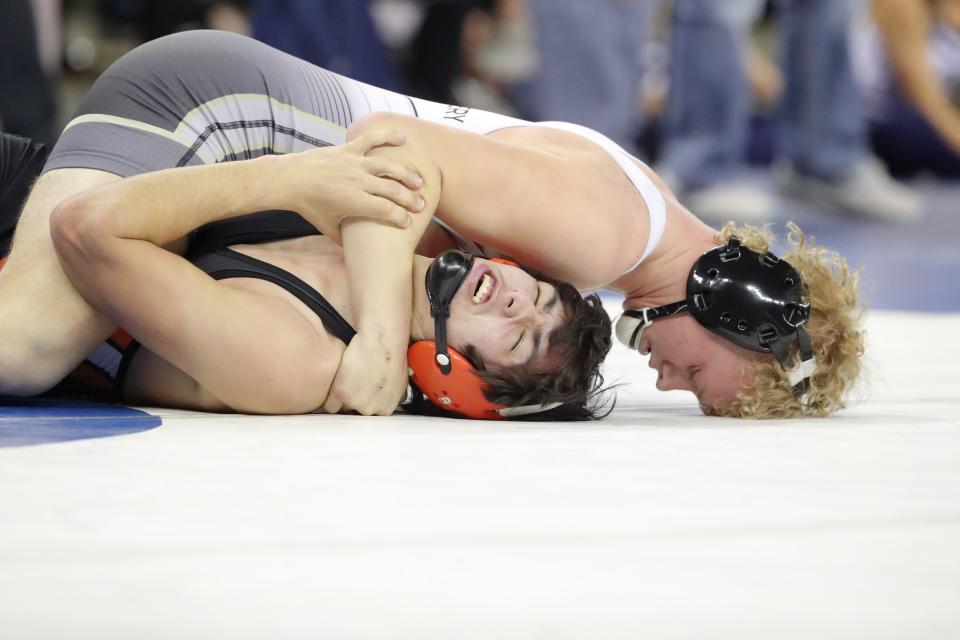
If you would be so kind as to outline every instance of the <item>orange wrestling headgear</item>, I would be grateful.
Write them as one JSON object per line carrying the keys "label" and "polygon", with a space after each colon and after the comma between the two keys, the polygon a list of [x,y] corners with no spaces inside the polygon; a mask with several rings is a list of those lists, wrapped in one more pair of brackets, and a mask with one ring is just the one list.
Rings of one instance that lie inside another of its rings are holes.
{"label": "orange wrestling headgear", "polygon": [[[446,320],[450,315],[450,304],[471,271],[475,258],[471,253],[455,250],[448,250],[436,257],[428,269],[425,280],[426,290],[435,327],[435,340],[418,341],[409,346],[407,357],[411,380],[430,401],[438,407],[476,419],[498,419],[547,411],[562,403],[553,403],[510,407],[492,402],[486,398],[484,391],[491,388],[478,374],[476,369],[463,355],[447,346]],[[518,266],[514,261],[496,258],[492,261],[512,266]]]}

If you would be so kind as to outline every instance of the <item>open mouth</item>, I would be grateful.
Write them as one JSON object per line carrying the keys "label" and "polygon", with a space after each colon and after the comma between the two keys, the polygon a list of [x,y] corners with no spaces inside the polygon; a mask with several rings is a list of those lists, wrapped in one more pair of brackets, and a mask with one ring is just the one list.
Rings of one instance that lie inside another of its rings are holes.
{"label": "open mouth", "polygon": [[472,298],[473,304],[479,305],[487,302],[491,299],[497,283],[491,272],[485,270],[480,275],[475,286]]}

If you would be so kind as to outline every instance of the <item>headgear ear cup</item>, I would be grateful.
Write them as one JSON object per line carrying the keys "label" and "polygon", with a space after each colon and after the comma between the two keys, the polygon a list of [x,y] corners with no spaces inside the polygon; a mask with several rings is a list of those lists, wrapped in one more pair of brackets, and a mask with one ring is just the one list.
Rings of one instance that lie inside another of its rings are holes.
{"label": "headgear ear cup", "polygon": [[454,411],[475,419],[502,419],[502,415],[497,411],[506,407],[492,402],[484,396],[484,391],[487,387],[471,363],[461,354],[453,349],[449,349],[451,360],[451,371],[445,376],[435,362],[435,341],[424,340],[413,343],[407,350],[408,366],[412,372],[411,379],[417,386],[436,406],[449,411]]}

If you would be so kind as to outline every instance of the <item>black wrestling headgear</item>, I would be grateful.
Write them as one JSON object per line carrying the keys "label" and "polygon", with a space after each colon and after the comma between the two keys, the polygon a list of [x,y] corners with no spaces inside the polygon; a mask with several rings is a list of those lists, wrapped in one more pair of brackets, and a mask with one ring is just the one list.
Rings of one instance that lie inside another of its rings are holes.
{"label": "black wrestling headgear", "polygon": [[810,304],[802,302],[803,286],[799,273],[790,264],[771,253],[760,254],[742,246],[739,238],[731,237],[727,244],[716,247],[702,255],[692,267],[687,280],[685,300],[653,308],[626,310],[617,322],[616,331],[619,341],[633,349],[638,349],[643,330],[655,320],[688,311],[707,329],[748,350],[773,353],[784,368],[788,368],[788,346],[798,343],[801,356],[801,365],[787,372],[790,382],[798,394],[802,394],[806,383],[817,368],[810,339],[804,327],[810,315]]}

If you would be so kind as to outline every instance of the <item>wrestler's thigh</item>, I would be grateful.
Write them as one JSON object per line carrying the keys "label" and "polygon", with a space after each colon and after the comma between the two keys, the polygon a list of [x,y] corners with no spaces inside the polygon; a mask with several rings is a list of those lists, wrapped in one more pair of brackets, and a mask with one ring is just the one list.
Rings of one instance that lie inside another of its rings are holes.
{"label": "wrestler's thigh", "polygon": [[119,179],[115,174],[89,169],[58,169],[45,174],[36,182],[26,203],[15,231],[12,248],[0,277],[0,388],[16,383],[29,387],[54,384],[111,332],[111,323],[94,312],[74,289],[60,267],[50,235],[50,216],[57,204],[82,191]]}

